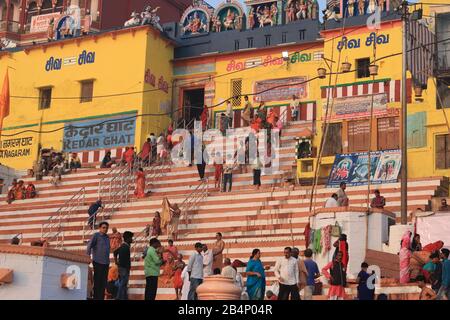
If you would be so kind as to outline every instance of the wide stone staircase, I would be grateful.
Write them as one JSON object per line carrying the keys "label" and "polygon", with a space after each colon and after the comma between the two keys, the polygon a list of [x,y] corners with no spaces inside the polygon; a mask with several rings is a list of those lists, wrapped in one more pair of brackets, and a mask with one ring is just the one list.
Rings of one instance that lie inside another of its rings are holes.
{"label": "wide stone staircase", "polygon": [[[198,241],[213,245],[215,232],[221,232],[226,245],[224,252],[225,257],[247,261],[253,248],[262,249],[262,262],[272,266],[267,273],[268,286],[274,281],[273,266],[276,260],[281,257],[284,246],[294,246],[305,249],[303,232],[308,221],[311,191],[310,187],[293,187],[284,185],[283,178],[284,170],[290,170],[294,162],[294,138],[303,125],[294,123],[283,130],[280,158],[280,170],[262,176],[262,188],[256,192],[252,185],[252,172],[233,173],[233,191],[226,194],[214,189],[213,166],[208,166],[206,171],[208,194],[187,211],[188,222],[180,221],[178,238],[175,243],[186,262],[193,251],[193,244]],[[57,188],[50,184],[48,176],[41,181],[36,181],[32,178],[24,177],[24,181],[34,181],[38,192],[38,197],[34,199],[15,201],[8,206],[5,195],[0,196],[0,243],[6,244],[15,236],[21,233],[22,245],[29,245],[33,241],[42,239],[42,227],[74,194],[84,188],[84,202],[63,218],[58,231],[63,237],[62,249],[66,250],[85,251],[85,227],[88,216],[87,212],[88,206],[97,199],[100,180],[108,179],[110,170],[90,168],[63,176],[61,183]],[[155,211],[161,210],[162,201],[166,196],[171,203],[182,204],[201,183],[195,166],[186,167],[162,166],[147,168],[147,191],[152,191],[149,197],[142,199],[136,199],[133,194],[135,185],[130,184],[128,200],[115,210],[108,219],[111,227],[116,227],[120,232],[131,231],[136,235],[141,234],[147,224],[151,224]],[[426,209],[443,180],[440,176],[425,179],[411,180],[408,185],[408,206],[409,212],[418,208]],[[134,246],[132,255],[137,258],[132,264],[129,294],[132,299],[142,299],[145,285],[142,260],[138,259],[148,239],[142,236]],[[387,199],[386,209],[399,214],[400,208],[400,183],[391,183],[376,186]],[[367,186],[359,187],[348,187],[347,192],[352,206],[366,206]],[[334,190],[319,186],[317,189],[316,206],[321,207]],[[174,299],[174,289],[161,287],[158,290],[158,299]],[[168,238],[164,233],[160,238],[165,246]],[[355,288],[351,285],[348,289],[349,294],[354,294]],[[245,278],[245,268],[239,269]],[[50,240],[51,246],[56,244]],[[320,300],[326,297],[318,296]]]}

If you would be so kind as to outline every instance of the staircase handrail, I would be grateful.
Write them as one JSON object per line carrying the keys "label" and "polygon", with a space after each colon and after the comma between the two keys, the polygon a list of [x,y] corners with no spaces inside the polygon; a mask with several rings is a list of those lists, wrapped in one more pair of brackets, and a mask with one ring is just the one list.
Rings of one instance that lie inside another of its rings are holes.
{"label": "staircase handrail", "polygon": [[48,218],[45,223],[41,224],[41,240],[45,240],[49,245],[52,241],[56,240],[56,248],[64,248],[64,230],[63,223],[69,220],[73,212],[78,210],[81,206],[85,205],[86,189],[83,187],[76,193],[59,208],[56,213]]}
{"label": "staircase handrail", "polygon": [[188,223],[188,212],[194,208],[201,201],[208,196],[208,180],[204,179],[185,199],[181,204],[180,206],[179,206],[181,210],[184,217],[185,224],[187,227]]}

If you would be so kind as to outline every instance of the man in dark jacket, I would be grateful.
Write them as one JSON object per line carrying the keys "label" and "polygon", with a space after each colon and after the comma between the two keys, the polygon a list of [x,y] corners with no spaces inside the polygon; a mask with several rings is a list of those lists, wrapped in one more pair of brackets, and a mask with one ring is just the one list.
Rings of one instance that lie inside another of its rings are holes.
{"label": "man in dark jacket", "polygon": [[94,289],[93,287],[94,295],[94,300],[104,300],[105,289],[107,284],[109,265],[110,243],[109,238],[107,234],[109,226],[108,222],[101,222],[99,225],[99,231],[95,233],[87,245],[87,254],[92,257],[92,261],[94,272]]}
{"label": "man in dark jacket", "polygon": [[118,267],[119,275],[119,286],[116,299],[119,300],[128,300],[127,289],[129,278],[131,266],[130,251],[130,246],[133,240],[134,234],[129,231],[125,231],[123,235],[123,239],[124,241],[120,247],[114,251],[114,258],[115,262]]}
{"label": "man in dark jacket", "polygon": [[92,228],[94,224],[95,218],[96,215],[99,209],[103,207],[101,199],[98,199],[95,203],[91,204],[88,210],[89,219],[88,222],[90,227]]}

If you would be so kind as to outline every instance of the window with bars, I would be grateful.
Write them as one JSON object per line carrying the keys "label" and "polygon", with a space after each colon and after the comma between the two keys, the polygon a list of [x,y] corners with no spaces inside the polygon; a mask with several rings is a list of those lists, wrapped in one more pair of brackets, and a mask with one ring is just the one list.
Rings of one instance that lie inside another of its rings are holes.
{"label": "window with bars", "polygon": [[348,122],[348,152],[367,152],[369,148],[369,144],[370,134],[369,130],[370,126],[368,120],[360,120],[358,121],[352,121]]}
{"label": "window with bars", "polygon": [[300,31],[299,29],[299,40],[303,40],[305,39],[305,35],[306,31],[305,29],[301,29]]}
{"label": "window with bars", "polygon": [[450,137],[449,133],[444,135],[438,135],[436,136],[436,140],[435,157],[436,169],[446,169],[450,168]]}
{"label": "window with bars", "polygon": [[357,78],[365,78],[370,76],[369,68],[370,62],[370,58],[361,58],[363,59],[358,59],[356,60]]}
{"label": "window with bars", "polygon": [[389,117],[387,118],[382,118],[378,119],[377,124],[377,138],[378,150],[382,150],[397,149],[400,147],[399,130],[400,123],[399,121],[399,117]]}
{"label": "window with bars", "polygon": [[232,105],[233,107],[237,107],[241,106],[241,102],[242,98],[241,96],[242,92],[242,79],[234,79],[232,80],[231,81],[231,89],[230,96],[232,96],[233,97],[231,101],[232,101]]}
{"label": "window with bars", "polygon": [[84,80],[86,81],[81,81],[81,92],[80,103],[92,102],[93,92],[93,85],[94,81],[92,80]]}
{"label": "window with bars", "polygon": [[271,35],[265,35],[265,40],[266,46],[270,46],[271,42]]}
{"label": "window with bars", "polygon": [[52,89],[51,87],[42,87],[44,88],[39,88],[39,110],[51,108],[50,107],[51,105]]}
{"label": "window with bars", "polygon": [[249,38],[247,38],[248,42],[248,48],[253,48],[253,37]]}
{"label": "window with bars", "polygon": [[282,43],[286,43],[287,41],[287,32],[282,32]]}
{"label": "window with bars", "polygon": [[342,152],[342,124],[340,123],[330,123],[328,128],[326,139],[324,139],[323,156],[333,156],[337,154],[341,154]]}

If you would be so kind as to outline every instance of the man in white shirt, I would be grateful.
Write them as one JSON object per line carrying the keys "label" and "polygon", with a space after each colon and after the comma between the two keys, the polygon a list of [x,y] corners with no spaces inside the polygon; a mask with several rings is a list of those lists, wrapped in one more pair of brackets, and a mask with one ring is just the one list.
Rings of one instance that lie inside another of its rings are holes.
{"label": "man in white shirt", "polygon": [[233,109],[232,105],[230,101],[227,101],[226,114],[226,115],[228,119],[228,128],[232,128],[233,114]]}
{"label": "man in white shirt", "polygon": [[209,276],[213,274],[212,266],[213,262],[213,254],[212,250],[209,250],[206,244],[203,244],[202,257],[203,255],[203,270],[204,276]]}
{"label": "man in white shirt", "polygon": [[188,263],[187,270],[189,274],[190,288],[188,296],[188,300],[197,300],[197,295],[196,290],[199,285],[203,283],[203,257],[201,253],[204,246],[200,243],[198,241],[195,245],[195,252],[191,256]]}
{"label": "man in white shirt", "polygon": [[330,198],[326,200],[324,207],[326,208],[337,207],[339,206],[337,201],[338,197],[339,196],[335,193],[334,192]]}
{"label": "man in white shirt", "polygon": [[190,289],[190,284],[189,275],[187,271],[187,265],[186,265],[183,270],[181,276],[181,277],[183,281],[183,285],[182,289],[181,300],[188,300],[188,296]]}
{"label": "man in white shirt", "polygon": [[341,182],[340,185],[340,187],[336,193],[338,197],[337,202],[338,202],[338,206],[343,207],[345,207],[349,205],[349,200],[345,192],[346,188],[346,184],[345,182]]}
{"label": "man in white shirt", "polygon": [[276,262],[274,270],[275,276],[279,283],[279,291],[278,300],[289,300],[289,295],[292,300],[300,300],[299,289],[300,285],[298,261],[293,257],[291,255],[292,250],[289,246],[284,249],[284,257]]}
{"label": "man in white shirt", "polygon": [[237,272],[231,265],[231,261],[229,258],[225,258],[224,261],[224,267],[222,268],[221,275],[225,277],[230,278],[235,282],[236,280],[236,276]]}

